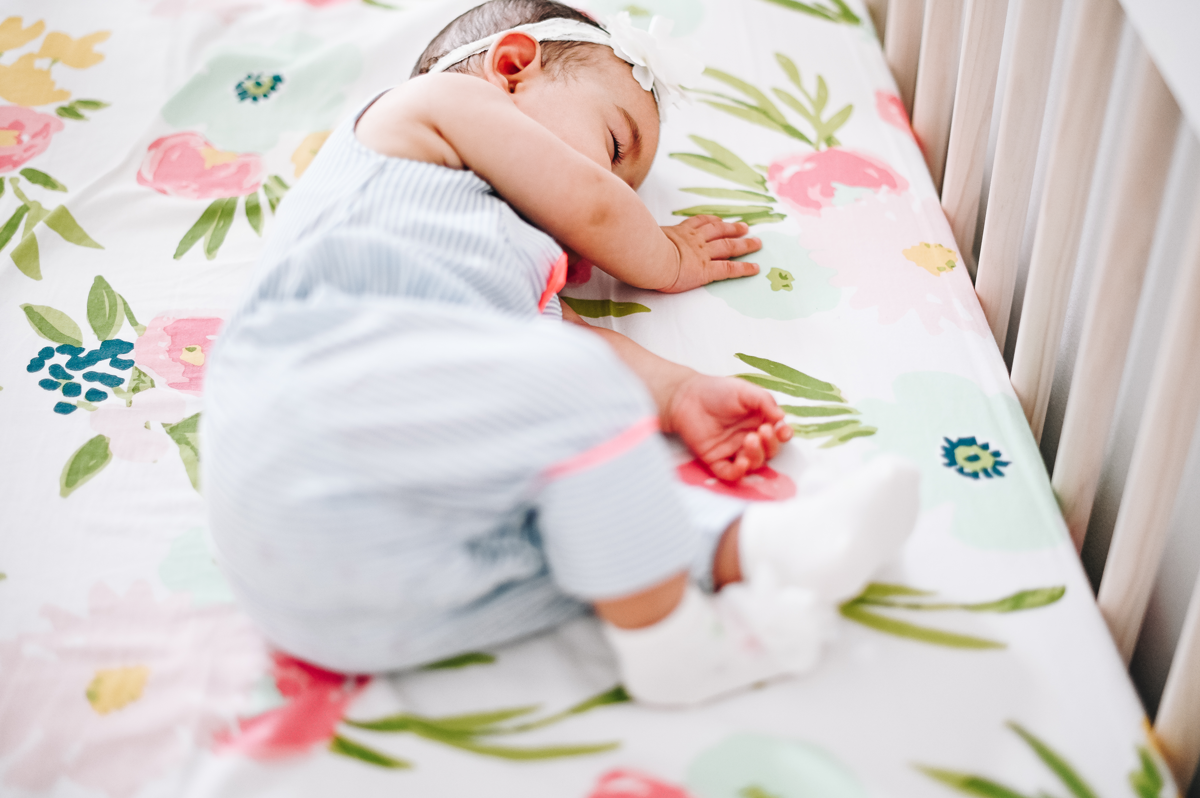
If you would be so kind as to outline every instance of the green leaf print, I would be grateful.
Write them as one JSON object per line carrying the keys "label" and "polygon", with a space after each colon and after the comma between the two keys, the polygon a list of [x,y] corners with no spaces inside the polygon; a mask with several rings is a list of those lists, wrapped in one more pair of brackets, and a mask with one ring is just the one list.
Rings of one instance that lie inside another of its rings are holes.
{"label": "green leaf print", "polygon": [[1045,743],[1019,724],[1011,721],[1007,725],[1025,741],[1034,751],[1042,762],[1048,766],[1075,798],[1097,798],[1096,794],[1067,761]]}
{"label": "green leaf print", "polygon": [[[42,275],[40,269],[40,255],[37,237],[31,234],[26,234],[11,252],[10,256],[17,268],[28,277],[35,280],[42,280]],[[26,225],[28,228],[28,221],[33,218],[32,213],[26,217],[27,221]]]}
{"label": "green leaf print", "polygon": [[68,190],[66,186],[49,175],[44,172],[30,168],[23,168],[19,174],[30,182],[34,184],[50,190],[64,192]]}
{"label": "green leaf print", "polygon": [[87,315],[89,324],[98,340],[103,341],[113,338],[120,328],[124,320],[124,304],[122,299],[102,276],[96,276],[89,292],[87,303]]}
{"label": "green leaf print", "polygon": [[479,664],[493,664],[497,658],[491,654],[483,652],[470,652],[425,665],[421,670],[457,669]]}
{"label": "green leaf print", "polygon": [[116,397],[125,401],[127,407],[132,406],[133,398],[136,394],[155,387],[154,380],[138,367],[134,366],[132,370],[126,388],[116,387],[110,389]]}
{"label": "green leaf print", "polygon": [[714,188],[680,188],[681,191],[717,199],[739,200],[753,202],[777,202],[775,198],[769,195],[748,191]]}
{"label": "green leaf print", "polygon": [[176,261],[180,259],[202,238],[208,237],[210,232],[215,224],[223,203],[224,199],[217,199],[208,205],[197,221],[185,234],[178,245],[173,257]]}
{"label": "green leaf print", "polygon": [[126,319],[135,332],[139,337],[144,334],[146,329],[144,325],[139,324],[127,300],[122,296],[118,295],[122,303]]}
{"label": "green leaf print", "polygon": [[1030,797],[1010,789],[1001,784],[978,776],[930,767],[916,766],[918,770],[930,777],[966,795],[975,796],[982,798],[1028,798]]}
{"label": "green leaf print", "polygon": [[261,204],[257,191],[245,197],[245,213],[248,221],[255,233],[261,237],[262,233],[263,222]]}
{"label": "green leaf print", "polygon": [[823,404],[811,405],[782,404],[780,408],[790,415],[802,418],[828,418],[832,420],[815,423],[791,423],[792,430],[799,438],[824,440],[820,448],[830,448],[843,445],[857,438],[873,436],[879,429],[865,425],[857,418],[859,411],[848,405],[840,389],[831,383],[820,380],[782,363],[737,352],[739,360],[760,370],[764,374],[744,373],[735,376],[764,388],[798,398],[813,400]]}
{"label": "green leaf print", "polygon": [[262,188],[268,199],[269,206],[272,213],[274,213],[278,204],[290,189],[289,185],[277,175],[271,175],[263,184]]}
{"label": "green leaf print", "polygon": [[[29,206],[22,204],[14,212],[0,229],[0,249],[3,249],[12,238],[16,232],[22,220],[29,211]],[[3,181],[0,181],[0,188],[4,185]]]}
{"label": "green leaf print", "polygon": [[59,205],[44,218],[45,224],[65,240],[74,245],[98,249],[104,249],[101,245],[91,238],[82,228],[64,205]]}
{"label": "green leaf print", "polygon": [[1129,774],[1129,782],[1138,798],[1160,798],[1165,782],[1154,759],[1146,747],[1138,747],[1139,767]]}
{"label": "green leaf print", "polygon": [[878,614],[866,609],[864,605],[853,600],[842,605],[839,610],[843,616],[850,620],[881,632],[930,644],[953,648],[972,649],[994,649],[1005,648],[1006,644],[997,641],[920,626]]}
{"label": "green leaf print", "polygon": [[85,442],[67,461],[60,477],[60,496],[66,497],[101,471],[112,459],[108,438],[103,435],[98,435]]}
{"label": "green leaf print", "polygon": [[968,603],[899,602],[883,597],[859,597],[862,603],[896,608],[929,611],[957,610],[973,612],[984,612],[1007,613],[1039,608],[1055,603],[1065,594],[1065,585],[1056,587],[1025,590],[991,602]]}
{"label": "green leaf print", "polygon": [[[1056,777],[1073,798],[1098,798],[1097,794],[1067,759],[1016,721],[1009,721],[1006,725],[1024,741],[1038,758]],[[1033,797],[984,776],[917,764],[913,766],[925,775],[962,794],[987,798],[1046,798],[1051,794],[1041,789]],[[1130,784],[1137,798],[1159,798],[1164,782],[1155,759],[1147,748],[1139,746],[1136,750],[1139,766],[1130,776]]]}
{"label": "green leaf print", "polygon": [[359,760],[377,766],[392,769],[409,769],[413,767],[411,763],[382,753],[340,735],[336,735],[330,741],[329,750],[334,753]]}
{"label": "green leaf print", "polygon": [[616,302],[610,299],[595,300],[574,298],[560,295],[561,301],[581,316],[588,318],[598,318],[610,316],[617,317],[622,317],[637,313],[651,312],[649,307],[634,302]]}
{"label": "green leaf print", "polygon": [[601,706],[630,701],[623,687],[618,686],[586,699],[567,709],[538,719],[511,725],[504,725],[518,718],[526,717],[537,711],[538,706],[521,706],[455,716],[428,717],[410,713],[402,713],[370,721],[344,720],[347,725],[364,730],[388,733],[411,733],[424,739],[476,754],[510,760],[536,760],[595,754],[619,748],[619,742],[531,747],[499,745],[491,738],[518,734],[546,727]]}
{"label": "green leaf print", "polygon": [[201,414],[197,413],[174,424],[164,424],[163,429],[178,447],[180,456],[193,489],[200,491],[199,479],[200,457],[198,442],[198,426]]}
{"label": "green leaf print", "polygon": [[766,1],[785,8],[832,22],[856,26],[861,24],[861,20],[848,6],[843,0],[830,0],[833,7],[831,8],[823,3],[807,3],[796,0],[766,0]]}
{"label": "green leaf print", "polygon": [[205,253],[206,259],[211,260],[215,258],[232,224],[235,215],[238,202],[237,196],[220,200],[216,219],[205,235]]}
{"label": "green leaf print", "polygon": [[66,313],[50,307],[28,304],[22,304],[21,308],[24,312],[28,321],[38,335],[45,339],[57,344],[68,344],[74,346],[82,346],[82,330]]}
{"label": "green leaf print", "polygon": [[740,185],[765,191],[767,190],[765,177],[731,151],[717,143],[699,136],[691,135],[690,139],[707,153],[707,157],[689,153],[671,153],[670,157]]}
{"label": "green leaf print", "polygon": [[840,609],[843,617],[878,631],[931,644],[962,648],[1000,648],[1006,645],[1000,642],[918,626],[879,613],[870,608],[925,612],[952,611],[1008,613],[1041,608],[1057,602],[1066,593],[1063,586],[1024,590],[994,601],[969,603],[931,601],[934,593],[902,585],[870,583],[858,596],[843,604]]}

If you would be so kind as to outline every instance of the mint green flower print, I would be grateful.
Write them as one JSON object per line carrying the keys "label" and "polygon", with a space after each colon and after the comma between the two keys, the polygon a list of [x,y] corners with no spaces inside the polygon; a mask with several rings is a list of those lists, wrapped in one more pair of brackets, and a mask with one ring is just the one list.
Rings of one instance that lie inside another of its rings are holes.
{"label": "mint green flower print", "polygon": [[271,45],[239,45],[218,50],[198,73],[165,104],[162,114],[168,123],[179,128],[202,128],[206,138],[215,147],[223,151],[263,153],[273,148],[285,131],[302,133],[331,128],[346,102],[345,87],[360,74],[362,59],[356,47],[345,44],[330,45],[305,34],[292,34]]}
{"label": "mint green flower print", "polygon": [[915,372],[898,376],[892,385],[894,400],[862,399],[855,401],[864,422],[879,429],[871,441],[885,450],[910,458],[921,467],[922,508],[926,510],[952,504],[952,535],[965,544],[982,549],[1020,551],[1043,549],[1067,544],[1069,540],[1038,450],[1017,400],[1007,393],[986,394],[973,380],[945,372]]}

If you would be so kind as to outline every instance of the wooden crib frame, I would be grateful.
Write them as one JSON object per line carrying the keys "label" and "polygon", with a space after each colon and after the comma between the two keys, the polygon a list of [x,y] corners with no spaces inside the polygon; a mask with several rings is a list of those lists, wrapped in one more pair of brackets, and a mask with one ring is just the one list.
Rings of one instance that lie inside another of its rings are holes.
{"label": "wooden crib frame", "polygon": [[[1119,388],[1180,121],[1180,108],[1139,40],[1129,143],[1118,156],[1104,237],[1094,275],[1051,483],[1077,548],[1081,550],[1100,477],[1106,438],[1113,422]],[[885,33],[885,52],[963,257],[971,260],[1008,9],[1008,0],[866,0]],[[1125,16],[1118,0],[1082,0],[1068,42],[1062,98],[1053,117],[1045,178],[1010,379],[1036,439],[1041,438]],[[1197,203],[1141,422],[1097,599],[1120,653],[1129,664],[1146,613],[1200,406],[1200,207]],[[1004,350],[1064,0],[1010,0],[1018,5],[1011,37],[1011,64],[1005,81],[975,288],[997,343]],[[1192,595],[1154,727],[1180,788],[1186,791],[1200,758],[1200,579]]]}

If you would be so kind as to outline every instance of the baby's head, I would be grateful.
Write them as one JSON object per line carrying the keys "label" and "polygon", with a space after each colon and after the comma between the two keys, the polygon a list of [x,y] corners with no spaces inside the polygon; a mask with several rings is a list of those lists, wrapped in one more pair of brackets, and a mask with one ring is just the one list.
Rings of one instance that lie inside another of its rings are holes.
{"label": "baby's head", "polygon": [[643,89],[633,75],[631,66],[606,45],[579,41],[540,41],[512,28],[557,19],[568,20],[603,31],[602,27],[581,12],[551,0],[492,0],[456,18],[431,41],[414,66],[413,77],[428,73],[445,55],[459,48],[509,30],[486,50],[448,66],[444,71],[470,74],[485,79],[510,93],[518,108],[582,154],[605,167],[636,188],[648,173],[657,147],[659,132],[659,113],[654,94]]}

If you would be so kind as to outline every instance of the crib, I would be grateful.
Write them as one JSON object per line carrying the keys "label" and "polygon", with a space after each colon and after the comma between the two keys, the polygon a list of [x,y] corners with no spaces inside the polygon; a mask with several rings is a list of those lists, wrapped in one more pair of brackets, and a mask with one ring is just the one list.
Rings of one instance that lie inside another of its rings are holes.
{"label": "crib", "polygon": [[[1082,2],[1072,31],[1061,104],[1054,117],[1043,120],[1062,2],[1020,3],[1012,32],[1012,66],[1004,85],[986,214],[978,214],[1008,2],[891,0],[872,9],[886,24],[886,52],[958,242],[969,248],[983,217],[975,287],[999,348],[1005,346],[1042,125],[1051,126],[1047,169],[1011,370],[1012,383],[1035,437],[1042,435],[1125,13],[1118,2]],[[1145,47],[1139,47],[1130,125],[1107,212],[1109,221],[1097,263],[1053,474],[1053,485],[1077,549],[1082,549],[1101,471],[1105,435],[1113,421],[1120,381],[1171,161],[1181,110]],[[1167,527],[1200,406],[1200,383],[1194,363],[1200,339],[1200,213],[1189,224],[1185,258],[1171,308],[1098,596],[1099,606],[1126,663],[1133,654],[1165,543]],[[1184,787],[1200,758],[1200,582],[1194,592],[1154,727]]]}
{"label": "crib", "polygon": [[[1185,793],[1200,760],[1200,585],[1193,593],[1165,691],[1151,725],[1127,672],[1146,614],[1200,407],[1200,207],[1181,233],[1188,240],[1097,596],[1080,561],[1101,482],[1153,240],[1160,236],[1177,128],[1196,113],[1148,45],[1135,47],[1129,124],[1108,191],[1092,183],[1127,13],[1110,0],[583,0],[590,13],[669,16],[708,68],[689,105],[670,112],[643,199],[664,226],[699,213],[746,221],[764,242],[760,274],[670,297],[631,288],[598,271],[572,275],[561,299],[589,322],[625,333],[656,353],[711,374],[735,375],[773,391],[797,435],[770,467],[726,486],[675,445],[679,482],[748,501],[775,501],[820,488],[883,451],[909,458],[922,470],[922,517],[902,556],[840,610],[838,635],[819,670],[685,712],[641,708],[626,696],[595,620],[585,616],[543,635],[393,675],[339,674],[314,667],[270,646],[239,609],[206,547],[199,444],[205,360],[257,257],[278,206],[341,118],[406,75],[427,40],[477,0],[115,0],[107,4],[16,1],[0,21],[0,518],[0,789],[12,796],[417,795],[757,798],[1045,794],[1167,796]],[[1077,269],[1086,223],[1104,205],[1099,257]],[[1062,340],[1083,295],[1079,357],[1064,367]],[[1054,414],[1069,382],[1061,430]]]}

